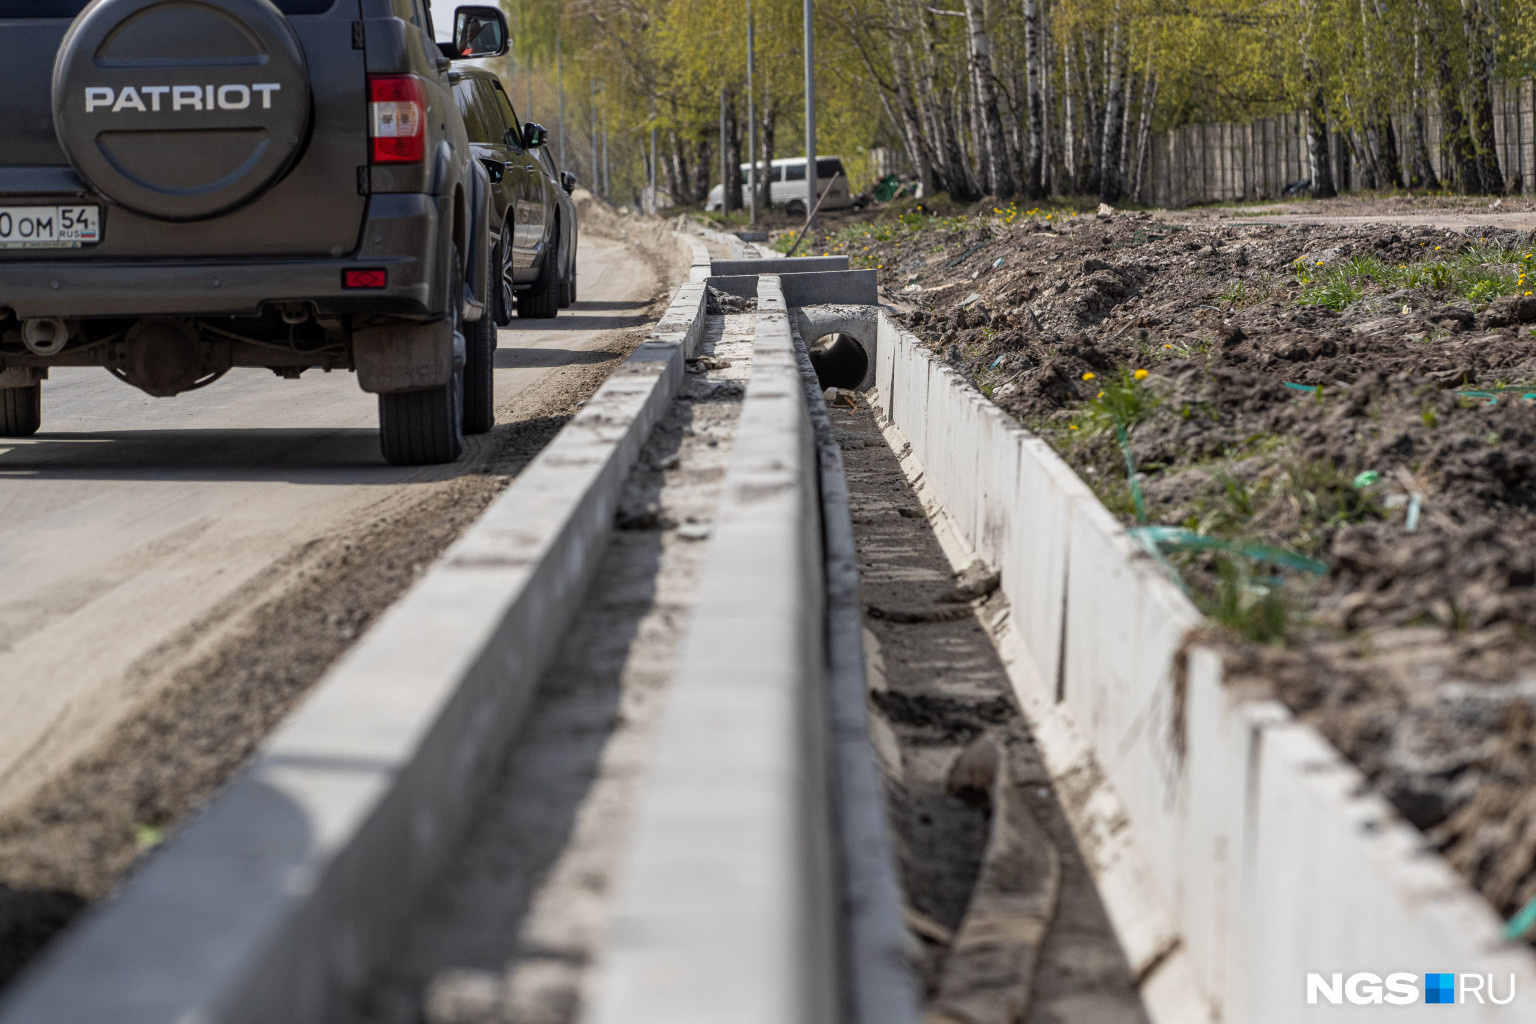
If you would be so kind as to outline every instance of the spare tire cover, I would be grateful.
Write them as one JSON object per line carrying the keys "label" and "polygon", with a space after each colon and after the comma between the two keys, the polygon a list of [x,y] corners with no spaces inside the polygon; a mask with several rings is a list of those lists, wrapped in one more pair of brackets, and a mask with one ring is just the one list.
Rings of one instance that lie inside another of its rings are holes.
{"label": "spare tire cover", "polygon": [[52,107],[55,130],[68,159],[83,179],[108,199],[143,214],[165,220],[202,220],[230,211],[258,196],[286,173],[306,141],[311,119],[311,96],[302,47],[286,17],[268,0],[94,0],[76,19],[63,40],[54,67]]}

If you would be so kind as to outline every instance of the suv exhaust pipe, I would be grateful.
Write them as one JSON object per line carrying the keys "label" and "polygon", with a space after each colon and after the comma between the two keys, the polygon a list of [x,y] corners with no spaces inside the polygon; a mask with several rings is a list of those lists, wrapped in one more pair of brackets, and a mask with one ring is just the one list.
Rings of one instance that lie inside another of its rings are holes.
{"label": "suv exhaust pipe", "polygon": [[54,318],[26,319],[22,325],[22,338],[25,346],[32,354],[40,356],[49,356],[57,354],[64,349],[72,333],[62,319]]}

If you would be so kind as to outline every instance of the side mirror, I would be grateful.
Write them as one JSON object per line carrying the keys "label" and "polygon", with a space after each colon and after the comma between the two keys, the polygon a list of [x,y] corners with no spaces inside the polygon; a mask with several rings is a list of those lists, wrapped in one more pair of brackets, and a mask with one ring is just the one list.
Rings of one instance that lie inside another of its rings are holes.
{"label": "side mirror", "polygon": [[496,57],[506,54],[509,44],[509,30],[503,13],[498,7],[484,6],[462,6],[455,10],[453,40],[451,44],[442,44],[451,59],[458,60]]}
{"label": "side mirror", "polygon": [[576,176],[571,172],[567,171],[560,174],[560,182],[563,189],[567,195],[571,194],[576,186],[577,182]]}
{"label": "side mirror", "polygon": [[524,127],[522,140],[524,148],[531,150],[540,148],[546,145],[548,140],[547,128],[534,122],[528,122]]}

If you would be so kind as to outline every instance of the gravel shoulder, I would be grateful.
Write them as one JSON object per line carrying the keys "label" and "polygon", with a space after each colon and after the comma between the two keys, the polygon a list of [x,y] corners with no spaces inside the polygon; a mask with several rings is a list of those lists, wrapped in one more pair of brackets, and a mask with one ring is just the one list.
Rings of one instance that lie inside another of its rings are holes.
{"label": "gravel shoulder", "polygon": [[1501,913],[1512,914],[1536,893],[1536,550],[1536,396],[1536,278],[1532,235],[1500,225],[1429,226],[1416,218],[1483,219],[1468,203],[1308,204],[1292,224],[1245,209],[1089,215],[997,205],[968,216],[935,217],[914,209],[823,237],[818,251],[845,252],[878,271],[887,296],[913,330],[985,395],[1055,447],[1128,527],[1139,528],[1209,617],[1235,683],[1267,687],[1326,735]]}
{"label": "gravel shoulder", "polygon": [[99,381],[61,380],[54,423],[34,441],[0,452],[0,567],[12,585],[0,603],[0,677],[19,681],[0,697],[0,982],[14,972],[83,905],[109,893],[120,877],[239,768],[299,698],[522,469],[643,338],[682,268],[673,239],[656,225],[640,223],[625,237],[584,236],[581,251],[584,301],[551,323],[502,331],[498,360],[498,425],[453,466],[403,472],[379,465],[372,428],[373,402],[347,377],[294,385],[261,378],[161,404],[119,393],[98,404]]}

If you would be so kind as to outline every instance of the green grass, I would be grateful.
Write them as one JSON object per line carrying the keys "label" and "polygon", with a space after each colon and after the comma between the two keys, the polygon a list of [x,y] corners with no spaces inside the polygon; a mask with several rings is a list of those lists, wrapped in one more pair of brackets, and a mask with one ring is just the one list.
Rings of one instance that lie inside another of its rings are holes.
{"label": "green grass", "polygon": [[[1480,306],[1500,297],[1536,290],[1536,260],[1528,250],[1481,243],[1460,253],[1406,263],[1397,263],[1374,256],[1357,256],[1334,266],[1298,262],[1294,268],[1303,291],[1296,303],[1339,310],[1360,299],[1367,287],[1374,286],[1387,290],[1401,289],[1447,291]],[[1501,272],[1491,268],[1495,265],[1515,266],[1514,272]]]}
{"label": "green grass", "polygon": [[1160,395],[1146,383],[1149,371],[1122,366],[1114,377],[1102,379],[1096,375],[1087,383],[1098,384],[1100,389],[1096,395],[1085,407],[1079,423],[1091,436],[1098,436],[1122,428],[1129,432],[1137,424],[1147,419],[1161,403]]}
{"label": "green grass", "polygon": [[1250,564],[1241,559],[1218,556],[1215,560],[1216,584],[1208,593],[1197,594],[1196,603],[1208,617],[1253,643],[1282,646],[1291,634],[1298,617],[1293,602],[1288,599],[1283,582],[1272,577],[1257,577]]}
{"label": "green grass", "polygon": [[1276,292],[1276,282],[1267,276],[1234,279],[1215,295],[1218,300],[1234,307],[1244,307],[1259,304],[1271,298]]}

